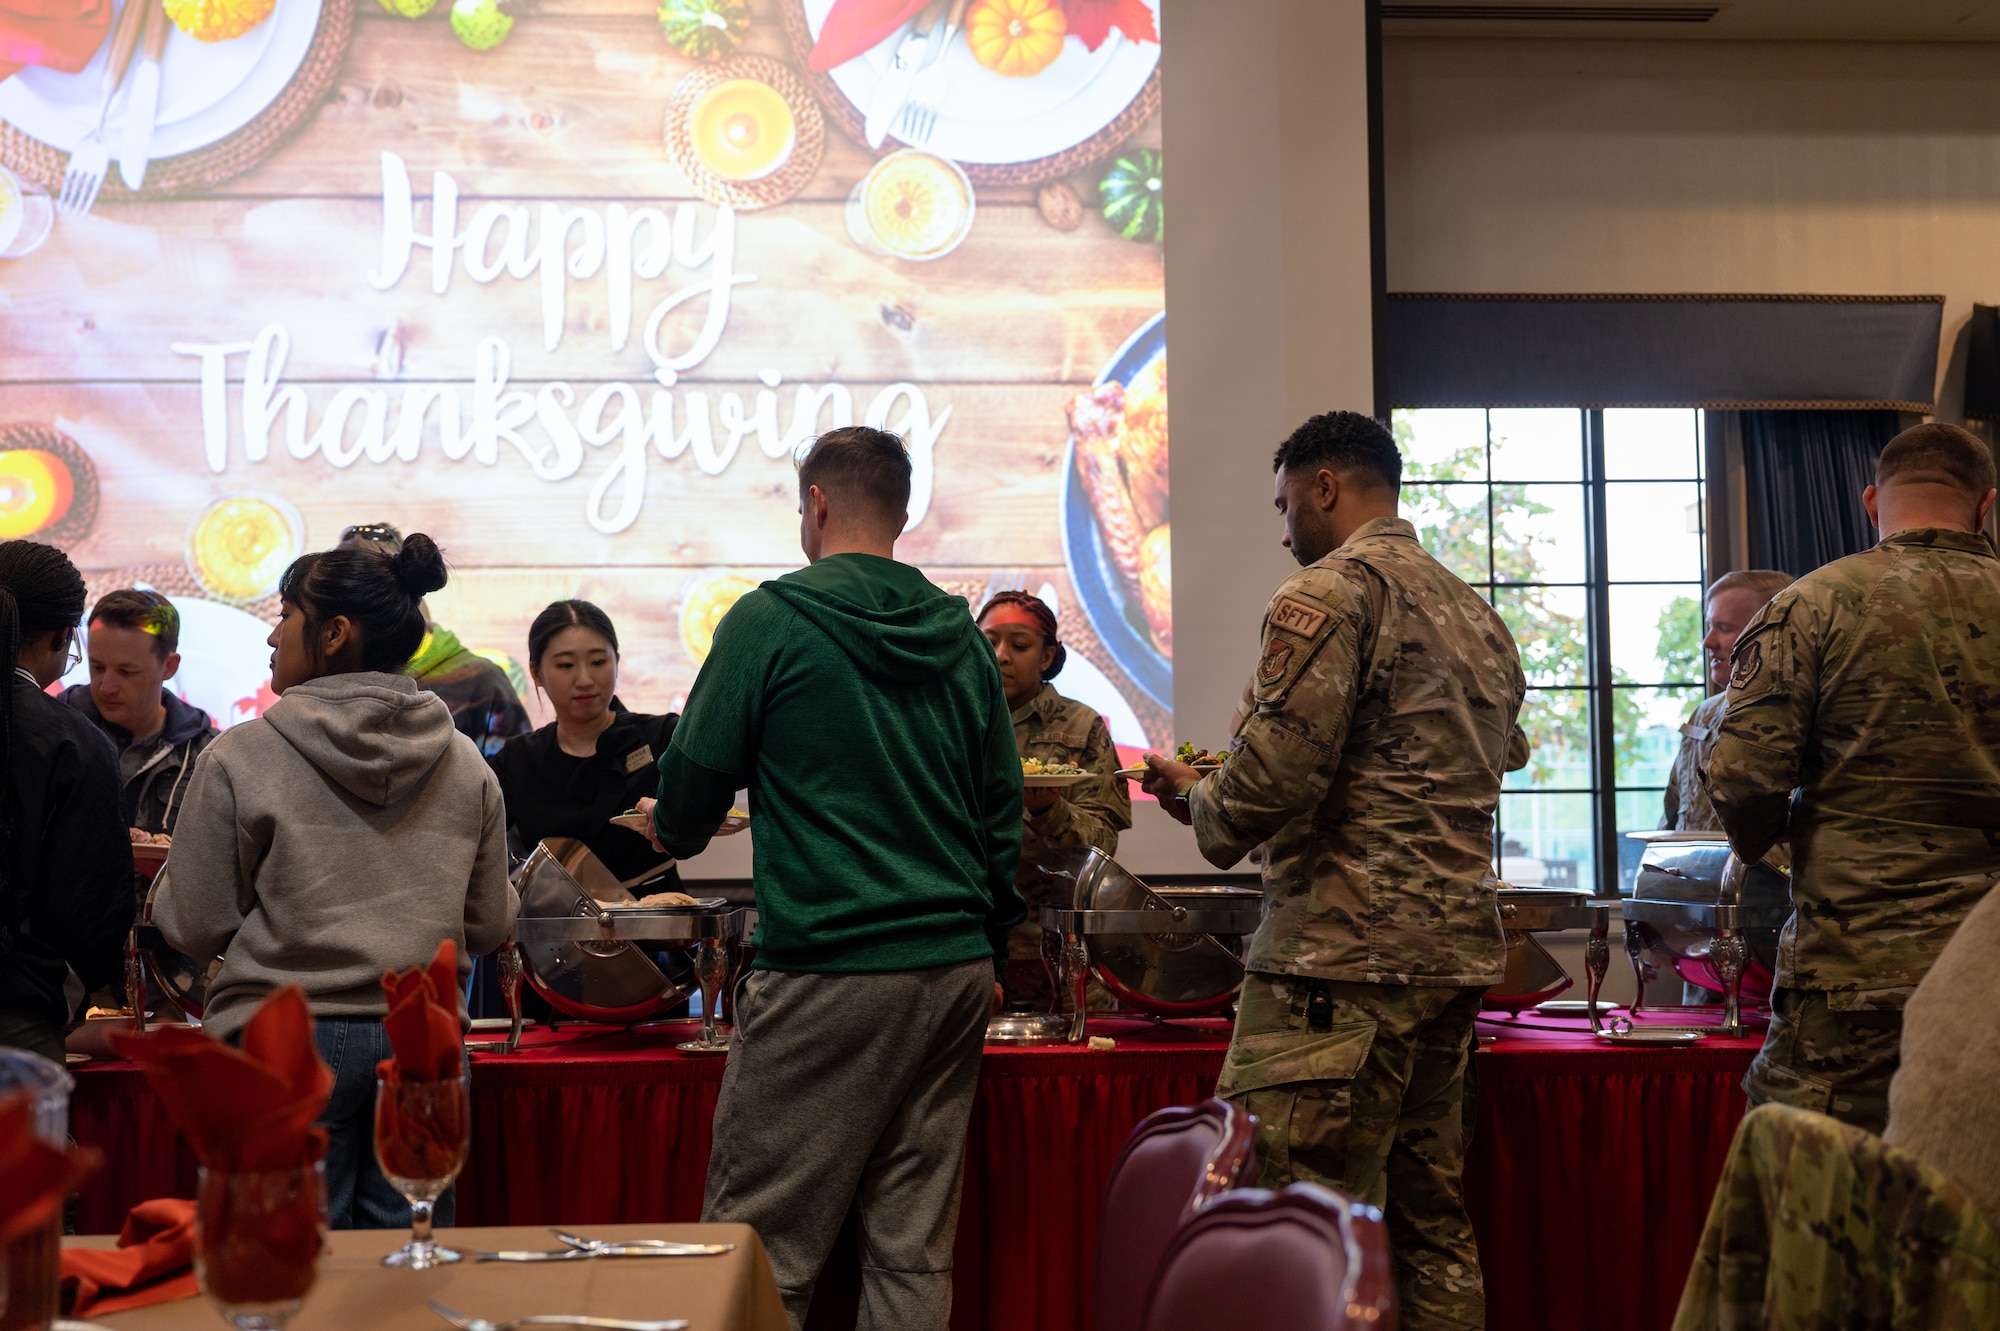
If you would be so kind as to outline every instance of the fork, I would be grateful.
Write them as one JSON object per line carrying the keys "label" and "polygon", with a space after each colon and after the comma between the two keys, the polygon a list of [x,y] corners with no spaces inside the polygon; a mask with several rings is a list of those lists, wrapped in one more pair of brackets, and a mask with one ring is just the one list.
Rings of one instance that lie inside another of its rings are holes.
{"label": "fork", "polygon": [[1009,572],[997,570],[989,575],[985,589],[980,598],[972,607],[975,615],[988,604],[996,594],[1005,591],[1025,591],[1028,577],[1020,571]]}
{"label": "fork", "polygon": [[139,38],[147,10],[162,0],[126,0],[125,8],[118,15],[107,52],[99,114],[94,128],[70,155],[56,204],[59,211],[76,217],[86,214],[94,207],[109,167],[110,153],[104,132],[110,105],[126,73]]}
{"label": "fork", "polygon": [[646,1254],[696,1256],[717,1255],[735,1250],[735,1244],[702,1244],[653,1239],[636,1239],[613,1241],[590,1239],[550,1226],[550,1232],[560,1241],[573,1250],[593,1255],[642,1255]]}
{"label": "fork", "polygon": [[462,1314],[434,1299],[428,1301],[428,1306],[446,1320],[463,1331],[509,1331],[513,1328],[533,1326],[565,1326],[595,1328],[599,1331],[687,1331],[689,1320],[643,1321],[602,1318],[579,1315],[533,1315],[499,1323]]}
{"label": "fork", "polygon": [[920,148],[926,146],[935,127],[948,85],[944,64],[948,50],[968,8],[969,0],[953,0],[942,30],[942,38],[936,43],[933,54],[912,82],[908,99],[900,115],[896,137],[909,146]]}

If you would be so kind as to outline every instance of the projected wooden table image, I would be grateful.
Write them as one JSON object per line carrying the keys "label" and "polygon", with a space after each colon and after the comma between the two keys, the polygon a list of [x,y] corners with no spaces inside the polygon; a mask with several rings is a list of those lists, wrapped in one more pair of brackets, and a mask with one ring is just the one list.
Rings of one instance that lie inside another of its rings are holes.
{"label": "projected wooden table image", "polygon": [[[1118,417],[1121,400],[1165,388],[1157,45],[1114,29],[1067,37],[1058,65],[1010,82],[982,66],[962,31],[948,47],[936,153],[909,153],[893,132],[871,151],[863,122],[901,41],[899,28],[829,72],[809,68],[831,0],[673,0],[730,58],[712,63],[681,53],[668,37],[703,47],[650,0],[552,0],[517,16],[499,46],[473,51],[455,36],[444,4],[415,21],[357,2],[328,99],[234,175],[200,187],[170,158],[135,197],[112,186],[88,216],[63,216],[41,250],[0,268],[0,419],[56,428],[82,455],[64,479],[98,505],[87,535],[65,543],[98,592],[137,580],[206,604],[188,637],[247,643],[286,559],[366,520],[434,533],[454,568],[431,613],[473,648],[520,657],[527,623],[547,600],[576,595],[601,603],[620,625],[626,703],[654,712],[676,706],[696,674],[715,620],[744,588],[798,565],[794,446],[838,422],[882,423],[908,436],[917,464],[912,526],[898,553],[970,600],[1011,585],[1054,596],[1073,658],[1060,686],[1102,710],[1128,750],[1169,741],[1171,625],[1166,619],[1164,396],[1146,421]],[[181,685],[225,724],[261,710],[264,654],[190,662]],[[1075,459],[1069,414],[1102,378],[1125,386],[1088,395],[1085,412],[1113,418]],[[9,123],[14,167],[60,171],[63,153],[18,154],[41,108]],[[170,44],[162,116],[176,94]]]}

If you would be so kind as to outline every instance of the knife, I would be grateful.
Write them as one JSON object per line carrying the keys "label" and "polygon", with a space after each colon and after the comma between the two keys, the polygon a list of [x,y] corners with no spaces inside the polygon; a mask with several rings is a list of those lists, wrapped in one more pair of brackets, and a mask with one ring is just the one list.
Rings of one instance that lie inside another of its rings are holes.
{"label": "knife", "polygon": [[865,115],[864,136],[870,149],[878,148],[909,97],[912,85],[918,71],[923,64],[931,33],[935,28],[945,0],[933,0],[920,14],[898,46],[887,71],[872,95]]}
{"label": "knife", "polygon": [[147,3],[141,65],[135,76],[123,117],[119,153],[119,168],[122,181],[129,190],[136,192],[142,188],[148,164],[159,103],[163,52],[171,28],[162,0],[131,0],[132,3]]}

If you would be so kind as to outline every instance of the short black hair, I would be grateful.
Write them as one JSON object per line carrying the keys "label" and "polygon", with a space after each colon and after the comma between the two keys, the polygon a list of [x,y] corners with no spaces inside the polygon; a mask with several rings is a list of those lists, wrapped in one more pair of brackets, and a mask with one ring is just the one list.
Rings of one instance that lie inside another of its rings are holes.
{"label": "short black hair", "polygon": [[797,460],[801,498],[811,486],[818,486],[823,493],[874,510],[887,521],[907,513],[912,485],[912,464],[905,442],[893,433],[865,426],[849,426],[831,430],[815,439]]}
{"label": "short black hair", "polygon": [[1300,468],[1326,469],[1395,490],[1400,488],[1402,462],[1391,431],[1375,418],[1356,412],[1338,411],[1314,415],[1297,428],[1274,453],[1273,472],[1287,473]]}
{"label": "short black hair", "polygon": [[1876,484],[1942,484],[1961,490],[1975,501],[1996,487],[1996,471],[1990,449],[1983,441],[1960,427],[1940,422],[1920,424],[1898,434],[1884,446],[1876,468]]}
{"label": "short black hair", "polygon": [[154,590],[125,588],[109,592],[96,603],[86,621],[90,624],[103,623],[114,627],[142,629],[153,636],[155,653],[163,661],[177,650],[181,616],[168,598]]}

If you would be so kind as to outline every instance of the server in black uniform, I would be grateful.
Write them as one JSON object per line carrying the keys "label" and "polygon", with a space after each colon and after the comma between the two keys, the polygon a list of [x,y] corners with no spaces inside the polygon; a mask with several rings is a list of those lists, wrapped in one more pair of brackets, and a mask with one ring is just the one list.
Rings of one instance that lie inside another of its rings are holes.
{"label": "server in black uniform", "polygon": [[657,760],[665,751],[679,717],[675,714],[649,715],[626,711],[616,697],[619,657],[616,628],[602,609],[583,600],[553,602],[534,621],[528,637],[528,668],[533,681],[556,715],[556,721],[508,741],[490,760],[503,790],[511,838],[523,854],[548,837],[569,837],[583,842],[622,881],[645,878],[644,893],[679,890],[678,873],[667,860],[663,878],[647,874],[664,863],[643,834],[612,825],[610,819],[657,793]]}

